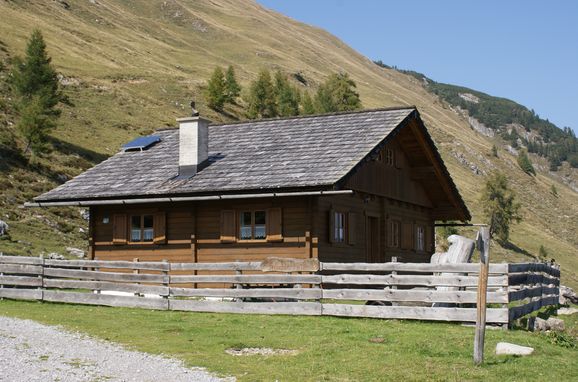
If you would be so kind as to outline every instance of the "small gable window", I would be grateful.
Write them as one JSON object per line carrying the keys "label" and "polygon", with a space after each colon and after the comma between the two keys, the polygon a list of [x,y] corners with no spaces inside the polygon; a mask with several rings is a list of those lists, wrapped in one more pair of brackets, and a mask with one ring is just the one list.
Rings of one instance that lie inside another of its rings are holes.
{"label": "small gable window", "polygon": [[391,220],[389,226],[390,224],[389,235],[389,247],[394,248],[400,248],[401,226],[401,222],[398,220]]}
{"label": "small gable window", "polygon": [[395,166],[395,152],[394,150],[389,148],[385,148],[384,153],[384,161],[386,165],[391,166]]}
{"label": "small gable window", "polygon": [[424,251],[425,249],[425,227],[422,225],[417,225],[416,228],[416,250],[419,251]]}
{"label": "small gable window", "polygon": [[154,238],[153,220],[154,221],[153,215],[131,215],[131,221],[130,238],[131,242],[152,242]]}
{"label": "small gable window", "polygon": [[239,236],[240,240],[265,240],[267,237],[267,216],[266,211],[262,210],[255,211],[244,211],[240,213]]}

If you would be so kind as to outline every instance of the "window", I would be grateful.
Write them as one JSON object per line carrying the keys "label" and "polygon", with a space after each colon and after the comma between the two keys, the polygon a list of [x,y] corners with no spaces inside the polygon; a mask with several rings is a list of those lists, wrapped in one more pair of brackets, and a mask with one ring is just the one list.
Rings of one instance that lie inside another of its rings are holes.
{"label": "window", "polygon": [[424,251],[425,249],[425,227],[421,225],[417,225],[416,232],[416,250],[419,251]]}
{"label": "window", "polygon": [[390,247],[395,248],[399,248],[400,246],[400,240],[401,222],[398,220],[391,220],[390,223]]}
{"label": "window", "polygon": [[267,231],[266,216],[266,211],[245,211],[240,213],[239,236],[240,240],[265,240],[267,237]]}
{"label": "window", "polygon": [[334,224],[333,241],[339,243],[341,243],[345,241],[345,215],[344,213],[335,211],[333,219],[334,219]]}
{"label": "window", "polygon": [[384,160],[386,165],[390,166],[394,166],[395,164],[395,153],[393,149],[386,148],[385,151],[385,156]]}
{"label": "window", "polygon": [[152,242],[154,238],[153,221],[153,215],[131,215],[131,219],[130,242]]}

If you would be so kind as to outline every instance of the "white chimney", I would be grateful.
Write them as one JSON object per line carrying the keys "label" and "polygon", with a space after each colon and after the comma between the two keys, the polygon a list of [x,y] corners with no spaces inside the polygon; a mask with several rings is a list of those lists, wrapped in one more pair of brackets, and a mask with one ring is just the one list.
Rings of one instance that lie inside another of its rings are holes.
{"label": "white chimney", "polygon": [[208,154],[208,130],[209,120],[196,116],[176,119],[179,124],[179,177],[192,177],[207,164]]}

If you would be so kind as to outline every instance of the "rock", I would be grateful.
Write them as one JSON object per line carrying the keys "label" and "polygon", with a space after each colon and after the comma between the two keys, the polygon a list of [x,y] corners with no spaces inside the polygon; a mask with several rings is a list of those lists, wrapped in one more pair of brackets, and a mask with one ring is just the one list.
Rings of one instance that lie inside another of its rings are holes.
{"label": "rock", "polygon": [[83,258],[85,257],[85,253],[83,250],[76,248],[71,247],[67,247],[66,249],[67,253],[71,256],[74,256],[78,258]]}
{"label": "rock", "polygon": [[54,252],[48,254],[48,258],[51,259],[60,260],[64,260],[65,258],[64,256],[58,253]]}
{"label": "rock", "polygon": [[549,330],[556,331],[564,331],[565,329],[565,324],[563,320],[553,317],[549,317],[546,321],[547,325],[549,326]]}
{"label": "rock", "polygon": [[62,183],[64,183],[69,180],[68,176],[64,174],[57,174],[57,179]]}
{"label": "rock", "polygon": [[571,303],[576,304],[578,304],[578,296],[574,291],[572,288],[565,286],[561,285],[559,289],[559,303],[562,305],[567,305]]}
{"label": "rock", "polygon": [[87,209],[81,209],[80,211],[80,215],[84,220],[89,221],[90,217],[90,211]]}
{"label": "rock", "polygon": [[6,235],[8,235],[9,225],[5,222],[1,220],[0,221],[0,237]]}
{"label": "rock", "polygon": [[578,313],[578,308],[574,308],[572,307],[568,308],[564,307],[565,308],[559,308],[557,312],[557,315],[571,315],[577,313]]}
{"label": "rock", "polygon": [[496,349],[495,351],[496,355],[516,355],[523,356],[532,354],[535,348],[522,346],[505,342],[500,342],[496,345]]}

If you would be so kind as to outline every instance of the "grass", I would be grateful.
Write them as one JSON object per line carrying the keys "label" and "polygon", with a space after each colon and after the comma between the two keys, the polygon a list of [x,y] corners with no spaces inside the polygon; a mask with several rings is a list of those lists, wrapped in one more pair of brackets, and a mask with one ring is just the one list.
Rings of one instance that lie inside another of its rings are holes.
{"label": "grass", "polygon": [[[537,380],[543,378],[560,381],[573,381],[578,373],[577,350],[565,346],[567,339],[554,339],[549,335],[518,330],[486,330],[486,353],[484,366],[478,367],[472,366],[473,328],[455,324],[392,320],[350,319],[327,317],[305,317],[171,312],[3,300],[0,304],[0,315],[30,319],[52,325],[58,325],[122,344],[130,348],[154,354],[163,354],[181,359],[189,366],[200,366],[222,375],[234,375],[241,381],[277,380],[282,381],[370,381],[401,380],[466,381],[470,380],[503,381]],[[297,355],[236,357],[225,354],[227,348],[262,347],[299,350]],[[492,353],[498,341],[506,341],[535,348],[535,353],[530,357],[497,356]],[[578,315],[566,317],[567,332],[575,338]]]}

